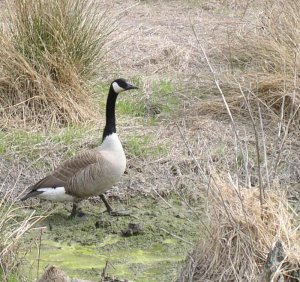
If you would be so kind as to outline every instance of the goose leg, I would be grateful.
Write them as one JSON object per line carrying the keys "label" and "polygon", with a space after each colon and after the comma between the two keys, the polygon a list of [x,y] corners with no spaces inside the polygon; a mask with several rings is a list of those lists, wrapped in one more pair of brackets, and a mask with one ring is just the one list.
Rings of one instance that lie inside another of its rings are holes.
{"label": "goose leg", "polygon": [[113,211],[112,207],[110,205],[103,194],[101,194],[100,197],[103,202],[105,205],[107,210],[106,211],[112,216],[130,216],[130,212],[126,211]]}
{"label": "goose leg", "polygon": [[74,218],[76,215],[78,204],[77,203],[73,203],[72,208],[72,209],[71,213],[69,217],[72,218]]}
{"label": "goose leg", "polygon": [[73,204],[71,213],[69,217],[71,219],[77,217],[75,216],[80,217],[81,217],[85,216],[84,211],[83,213],[80,207],[78,207],[78,203],[74,202]]}
{"label": "goose leg", "polygon": [[101,194],[100,197],[103,202],[105,205],[108,213],[114,212],[113,211],[113,210],[109,203],[108,202],[103,194]]}

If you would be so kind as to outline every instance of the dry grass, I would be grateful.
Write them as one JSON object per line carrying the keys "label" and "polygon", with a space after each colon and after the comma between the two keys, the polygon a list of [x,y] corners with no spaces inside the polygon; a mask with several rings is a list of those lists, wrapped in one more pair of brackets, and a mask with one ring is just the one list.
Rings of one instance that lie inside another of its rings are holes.
{"label": "dry grass", "polygon": [[25,254],[26,248],[22,247],[22,252],[20,252],[20,247],[21,247],[24,234],[34,226],[38,222],[44,217],[42,216],[36,216],[34,211],[26,215],[22,212],[22,208],[17,206],[17,200],[13,192],[15,187],[18,183],[18,179],[11,188],[12,189],[7,190],[5,189],[8,184],[5,180],[0,187],[1,202],[0,200],[0,277],[1,281],[8,281],[10,275],[15,272],[17,267],[19,267],[22,258]]}
{"label": "dry grass", "polygon": [[[224,183],[224,174],[218,170],[215,164],[210,165],[210,171],[218,171],[222,180],[212,181],[208,193],[207,222],[208,231],[206,239],[201,241],[189,258],[179,281],[263,281],[267,256],[276,240],[283,241],[286,256],[276,271],[276,275],[282,275],[284,281],[296,281],[300,266],[300,256],[299,237],[295,226],[296,214],[291,210],[285,194],[294,180],[286,167],[292,167],[294,155],[297,154],[298,132],[290,133],[290,125],[299,122],[298,109],[300,105],[297,88],[298,84],[297,32],[293,32],[296,26],[300,26],[297,4],[293,1],[286,1],[283,6],[281,1],[265,1],[263,13],[253,19],[234,20],[218,41],[229,68],[216,66],[215,59],[221,60],[221,56],[213,57],[216,53],[212,52],[207,56],[203,41],[197,37],[198,44],[209,66],[215,87],[213,91],[223,98],[216,100],[223,109],[225,108],[233,129],[232,138],[236,140],[235,151],[232,155],[228,153],[226,162],[234,165],[227,168],[232,181]],[[201,109],[207,107],[216,113],[220,108],[215,108],[216,104],[209,100]],[[235,116],[237,112],[249,118],[247,122]],[[268,114],[277,123],[270,123],[262,111]],[[241,121],[246,122],[243,130]],[[296,163],[300,159],[295,155]],[[237,157],[234,161],[231,156]],[[273,187],[280,186],[278,190]],[[227,169],[223,166],[222,171]]]}
{"label": "dry grass", "polygon": [[12,120],[16,121],[20,120],[24,123],[43,123],[48,125],[80,122],[95,115],[95,107],[87,84],[93,81],[103,65],[104,50],[103,46],[106,42],[108,36],[112,30],[109,14],[103,14],[107,11],[101,11],[95,2],[71,1],[67,0],[61,1],[24,1],[16,0],[8,3],[9,18],[4,22],[9,22],[0,33],[0,110],[1,118],[7,121]]}
{"label": "dry grass", "polygon": [[208,212],[207,210],[209,231],[207,238],[199,243],[198,247],[191,255],[187,262],[187,266],[183,272],[179,281],[263,281],[264,267],[268,253],[271,249],[273,244],[278,240],[282,240],[284,244],[286,256],[277,273],[282,273],[285,278],[292,277],[294,270],[299,268],[300,258],[299,236],[294,225],[295,216],[291,211],[285,196],[282,192],[269,191],[266,195],[264,206],[260,207],[259,192],[255,189],[248,189],[242,188],[239,190],[231,183],[226,183],[222,180],[214,183],[208,193]]}
{"label": "dry grass", "polygon": [[[226,29],[222,26],[225,36],[221,37],[217,40],[221,51],[228,65],[228,68],[219,73],[224,88],[227,89],[226,94],[231,99],[233,108],[238,108],[243,109],[244,103],[244,98],[241,94],[240,87],[242,87],[247,96],[251,99],[253,105],[259,101],[267,105],[275,114],[280,115],[282,107],[285,113],[284,117],[289,117],[297,112],[300,105],[298,73],[300,65],[299,52],[300,6],[299,2],[290,0],[283,2],[279,0],[272,1],[266,0],[257,8],[252,8],[252,15],[241,19],[239,14],[233,21],[226,24]],[[299,114],[297,114],[297,122],[299,119]],[[247,1],[249,4],[254,1]],[[217,59],[220,60],[219,54]]]}

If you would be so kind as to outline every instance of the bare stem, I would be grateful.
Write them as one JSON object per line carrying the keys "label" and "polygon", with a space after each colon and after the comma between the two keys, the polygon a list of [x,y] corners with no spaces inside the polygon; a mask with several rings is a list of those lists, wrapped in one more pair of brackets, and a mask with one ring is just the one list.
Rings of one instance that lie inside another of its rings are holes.
{"label": "bare stem", "polygon": [[254,132],[255,138],[255,142],[257,159],[258,175],[259,181],[260,201],[261,208],[262,208],[265,198],[265,194],[263,185],[261,169],[260,160],[260,154],[259,139],[257,130],[254,117],[253,115],[252,108],[249,102],[249,100],[246,96],[240,84],[238,84],[239,86],[240,91],[244,98],[245,104],[246,102],[248,113],[249,111],[250,118]]}

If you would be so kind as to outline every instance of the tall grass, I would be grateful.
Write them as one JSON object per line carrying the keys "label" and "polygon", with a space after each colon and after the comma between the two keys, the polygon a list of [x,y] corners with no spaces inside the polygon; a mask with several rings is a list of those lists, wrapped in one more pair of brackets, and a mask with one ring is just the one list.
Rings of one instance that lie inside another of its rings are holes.
{"label": "tall grass", "polygon": [[105,52],[103,48],[112,29],[112,25],[108,15],[95,1],[65,0],[55,0],[51,1],[41,0],[15,0],[8,3],[9,12],[8,23],[0,34],[0,115],[8,119],[12,118],[28,122],[67,123],[76,123],[94,115],[95,109],[90,93],[86,86],[100,76],[104,61]]}
{"label": "tall grass", "polygon": [[[254,106],[258,100],[268,106],[275,115],[279,116],[284,108],[284,114],[283,118],[290,117],[294,114],[299,122],[300,116],[297,112],[300,105],[299,86],[298,74],[300,66],[299,45],[300,47],[300,5],[299,1],[288,0],[283,2],[279,0],[265,0],[256,5],[252,10],[251,17],[241,19],[238,15],[235,20],[228,24],[226,34],[226,40],[223,36],[219,42],[222,54],[228,63],[228,67],[227,71],[222,71],[221,79],[223,83],[223,88],[228,88],[226,94],[230,99],[232,108],[237,107],[243,107],[245,98],[241,95],[240,86],[249,98]],[[256,2],[248,0],[248,6]]]}
{"label": "tall grass", "polygon": [[[269,191],[266,196],[265,207],[263,214],[261,210],[258,191],[253,189],[243,189],[238,190],[232,182],[225,183],[224,180],[213,181],[207,196],[209,204],[207,213],[209,225],[209,234],[205,240],[201,240],[195,250],[187,260],[187,264],[177,282],[198,281],[254,281],[297,281],[300,258],[299,237],[293,223],[295,216],[290,212],[288,203],[284,193]],[[281,240],[285,248],[285,255],[280,264],[276,265],[272,271],[276,273],[273,280],[265,279],[267,256],[276,240]],[[281,276],[281,280],[275,279]]]}
{"label": "tall grass", "polygon": [[17,206],[15,197],[14,193],[14,189],[18,182],[18,179],[9,190],[6,187],[8,184],[5,180],[0,187],[0,193],[1,197],[0,204],[0,281],[9,281],[9,277],[14,274],[17,269],[20,265],[21,259],[24,255],[24,252],[26,248],[22,247],[23,251],[23,255],[20,251],[21,244],[23,239],[23,235],[38,222],[44,217],[42,216],[36,216],[34,211],[29,214],[24,214],[21,209],[23,208]]}
{"label": "tall grass", "polygon": [[[291,124],[300,124],[298,111],[300,104],[298,71],[299,67],[299,57],[300,3],[296,1],[265,0],[253,9],[251,15],[242,19],[237,17],[229,23],[226,36],[219,36],[219,41],[223,56],[216,56],[219,62],[225,57],[228,65],[217,70],[218,66],[213,64],[194,28],[195,36],[212,76],[216,89],[231,122],[232,130],[232,139],[236,141],[234,151],[224,158],[229,167],[235,167],[235,171],[220,173],[218,168],[212,162],[208,167],[210,178],[207,184],[206,203],[207,207],[205,220],[207,235],[205,239],[201,240],[190,255],[178,281],[299,281],[300,257],[299,238],[296,214],[293,210],[287,198],[287,190],[292,194],[293,175],[286,167],[293,167],[293,154],[297,155],[298,141],[298,132],[291,135]],[[283,242],[283,254],[278,253],[276,263],[269,261],[275,242]],[[241,126],[241,119],[236,119],[233,109],[250,118]],[[270,122],[265,113],[269,114],[276,122]],[[226,139],[222,137],[224,144]]]}

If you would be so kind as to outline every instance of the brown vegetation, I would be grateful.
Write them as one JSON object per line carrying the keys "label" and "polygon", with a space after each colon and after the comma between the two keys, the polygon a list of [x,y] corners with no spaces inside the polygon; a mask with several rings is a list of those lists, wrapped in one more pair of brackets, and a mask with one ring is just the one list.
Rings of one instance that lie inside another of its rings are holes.
{"label": "brown vegetation", "polygon": [[291,212],[290,207],[283,192],[275,191],[267,191],[264,206],[260,205],[259,193],[258,189],[237,188],[231,183],[225,183],[223,181],[214,182],[208,194],[208,201],[207,222],[208,230],[207,237],[200,242],[195,250],[189,257],[187,261],[187,265],[181,275],[180,281],[263,281],[264,279],[267,256],[273,245],[278,239],[284,242],[285,250],[287,255],[276,271],[277,275],[282,274],[285,280],[293,277],[293,272],[300,268],[300,257],[299,236],[294,225],[295,215]]}
{"label": "brown vegetation", "polygon": [[223,38],[219,43],[222,54],[226,60],[228,65],[227,71],[222,71],[221,78],[222,81],[228,89],[226,93],[233,107],[243,108],[245,95],[256,106],[258,102],[268,107],[271,113],[280,116],[284,110],[283,118],[288,118],[295,115],[295,121],[299,121],[300,116],[297,112],[300,106],[299,86],[298,71],[300,66],[299,49],[300,39],[298,31],[300,27],[300,5],[298,1],[288,0],[283,3],[279,0],[272,1],[266,0],[259,3],[255,1],[246,1],[250,10],[250,16],[237,19],[227,25],[227,38]]}
{"label": "brown vegetation", "polygon": [[75,123],[85,120],[95,115],[96,110],[91,95],[91,90],[87,88],[88,84],[93,81],[103,65],[104,50],[103,45],[107,42],[107,37],[112,30],[107,16],[100,15],[98,6],[93,2],[71,1],[67,0],[61,1],[24,1],[16,0],[8,3],[8,15],[4,20],[4,27],[0,34],[0,115],[2,119],[2,124],[14,120],[16,123],[19,119],[23,123],[40,123],[50,125],[56,124]]}
{"label": "brown vegetation", "polygon": [[[212,181],[208,188],[207,221],[207,237],[201,241],[189,258],[179,281],[262,281],[271,277],[265,278],[265,267],[267,260],[267,255],[277,240],[284,242],[285,256],[275,271],[274,282],[281,277],[282,281],[296,281],[299,274],[300,260],[299,238],[295,224],[296,215],[289,206],[283,189],[287,189],[292,194],[296,193],[289,187],[296,179],[284,167],[283,163],[288,164],[293,162],[292,158],[297,154],[299,113],[298,72],[299,64],[298,35],[294,28],[300,27],[298,2],[286,1],[283,6],[282,1],[264,1],[261,6],[252,7],[249,15],[241,17],[236,14],[226,27],[218,25],[217,29],[223,29],[225,36],[216,37],[216,43],[222,52],[208,52],[199,38],[196,27],[194,31],[198,42],[199,50],[204,56],[213,78],[214,90],[221,98],[198,106],[201,110],[210,110],[220,113],[220,108],[227,113],[233,129],[232,134],[236,140],[235,160],[236,172],[230,171],[230,184],[224,184],[224,175],[221,181]],[[249,125],[244,133],[240,133],[242,120]],[[256,146],[251,148],[245,140],[249,137]],[[225,57],[221,68],[216,66],[216,60],[220,60]],[[280,185],[282,176],[288,187]],[[212,165],[210,170],[215,172],[216,166]],[[248,151],[252,151],[252,158],[249,158]],[[291,157],[283,157],[287,151]],[[248,121],[240,118],[248,116]],[[291,124],[295,125],[291,134]]]}
{"label": "brown vegetation", "polygon": [[[0,279],[3,281],[7,281],[8,277],[20,264],[21,258],[25,255],[20,253],[20,244],[22,243],[23,235],[29,230],[38,222],[44,217],[42,216],[37,216],[34,211],[27,215],[21,213],[22,208],[16,206],[16,200],[14,196],[13,189],[9,190],[5,190],[5,181],[0,188],[0,194],[1,198],[0,203]],[[17,182],[14,184],[17,185]]]}

